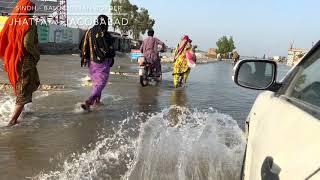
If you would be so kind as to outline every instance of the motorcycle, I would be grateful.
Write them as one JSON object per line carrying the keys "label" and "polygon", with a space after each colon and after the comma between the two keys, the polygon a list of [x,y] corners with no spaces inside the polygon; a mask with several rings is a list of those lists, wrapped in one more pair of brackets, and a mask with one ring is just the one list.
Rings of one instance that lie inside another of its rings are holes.
{"label": "motorcycle", "polygon": [[149,85],[153,83],[153,82],[158,83],[162,80],[162,75],[157,75],[157,72],[156,67],[146,61],[144,57],[139,57],[141,58],[138,58],[139,67],[139,71],[140,83],[142,87],[148,86]]}
{"label": "motorcycle", "polygon": [[[140,83],[142,87],[148,86],[154,82],[157,84],[158,83],[162,81],[162,74],[158,75],[157,72],[156,67],[152,64],[147,62],[144,56],[138,58],[139,70]],[[166,46],[161,46],[159,45],[158,47],[158,51],[160,59],[162,58],[162,53],[166,52]]]}

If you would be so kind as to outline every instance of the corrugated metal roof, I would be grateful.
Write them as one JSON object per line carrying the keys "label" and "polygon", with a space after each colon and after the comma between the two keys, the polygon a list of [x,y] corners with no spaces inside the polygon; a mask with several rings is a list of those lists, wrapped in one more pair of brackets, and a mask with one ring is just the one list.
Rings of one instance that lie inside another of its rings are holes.
{"label": "corrugated metal roof", "polygon": [[[59,0],[32,0],[36,5],[37,9],[35,13],[39,15],[39,16],[43,16],[48,14],[48,15],[52,13],[56,8],[59,4]],[[11,13],[13,9],[18,1],[19,0],[1,0],[0,3],[0,13]]]}

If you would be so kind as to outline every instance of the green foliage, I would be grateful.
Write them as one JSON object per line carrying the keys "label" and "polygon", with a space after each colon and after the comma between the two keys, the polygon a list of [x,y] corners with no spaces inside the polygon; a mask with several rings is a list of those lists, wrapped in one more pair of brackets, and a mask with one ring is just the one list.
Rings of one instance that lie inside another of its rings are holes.
{"label": "green foliage", "polygon": [[[111,11],[112,15],[113,25],[114,30],[118,29],[121,33],[128,33],[133,36],[134,39],[139,39],[141,34],[145,34],[147,30],[153,28],[154,24],[155,24],[155,20],[150,17],[149,12],[147,9],[143,8],[139,8],[138,6],[131,4],[129,0],[112,0],[111,3],[111,7],[121,7],[120,10],[116,8]],[[126,19],[129,22],[124,25],[120,24],[122,23],[116,23],[122,21],[122,19]]]}
{"label": "green foliage", "polygon": [[155,20],[151,19],[150,18],[149,13],[147,9],[141,8],[137,15],[138,16],[134,19],[135,21],[132,26],[132,34],[134,39],[139,39],[140,35],[141,34],[145,34],[149,28],[150,29],[153,28],[154,24],[155,24]]}
{"label": "green foliage", "polygon": [[228,37],[226,36],[224,36],[220,38],[216,43],[217,47],[218,47],[217,52],[218,53],[222,54],[226,54],[233,51],[235,49],[236,49],[232,35],[228,40]]}

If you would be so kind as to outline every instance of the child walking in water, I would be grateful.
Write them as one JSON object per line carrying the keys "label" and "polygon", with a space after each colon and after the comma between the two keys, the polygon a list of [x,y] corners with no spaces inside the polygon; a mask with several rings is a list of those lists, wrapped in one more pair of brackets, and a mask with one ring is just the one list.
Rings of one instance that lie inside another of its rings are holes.
{"label": "child walking in water", "polygon": [[88,65],[89,69],[89,73],[93,84],[91,95],[81,106],[84,110],[89,111],[92,105],[101,105],[101,95],[103,90],[107,84],[109,78],[110,70],[114,63],[115,51],[113,46],[114,40],[108,31],[108,17],[104,15],[100,15],[98,18],[97,23],[94,27],[87,31],[82,40],[80,44],[81,54],[81,67]]}

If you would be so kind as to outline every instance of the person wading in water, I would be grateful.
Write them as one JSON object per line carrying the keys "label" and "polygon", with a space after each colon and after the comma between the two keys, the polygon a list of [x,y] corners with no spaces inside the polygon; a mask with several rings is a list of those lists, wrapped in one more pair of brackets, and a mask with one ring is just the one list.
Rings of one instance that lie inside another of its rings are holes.
{"label": "person wading in water", "polygon": [[88,65],[89,69],[89,73],[93,84],[91,95],[81,106],[84,110],[89,111],[92,105],[103,105],[100,101],[102,92],[107,84],[109,78],[110,70],[114,63],[115,51],[113,46],[114,42],[114,39],[108,31],[108,17],[104,15],[100,15],[97,20],[95,26],[87,31],[82,39],[80,44],[81,56],[81,67],[84,67]]}
{"label": "person wading in water", "polygon": [[40,54],[38,46],[38,38],[36,22],[31,19],[35,9],[35,4],[28,0],[19,0],[11,15],[6,22],[0,34],[0,57],[4,62],[4,67],[11,85],[12,85],[16,96],[16,104],[14,112],[10,122],[9,122],[8,126],[12,126],[18,124],[18,119],[24,108],[25,104],[32,102],[32,93],[37,90],[40,84],[38,72],[36,67],[40,58]]}
{"label": "person wading in water", "polygon": [[189,38],[189,36],[185,35],[177,46],[174,53],[174,59],[173,72],[174,88],[182,87],[187,81],[189,75],[191,70],[188,64],[188,59],[187,54],[191,53],[191,58],[195,61],[196,61],[195,50],[192,45],[192,41]]}
{"label": "person wading in water", "polygon": [[232,54],[233,62],[233,66],[235,66],[239,60],[240,58],[240,56],[237,51],[234,51]]}

